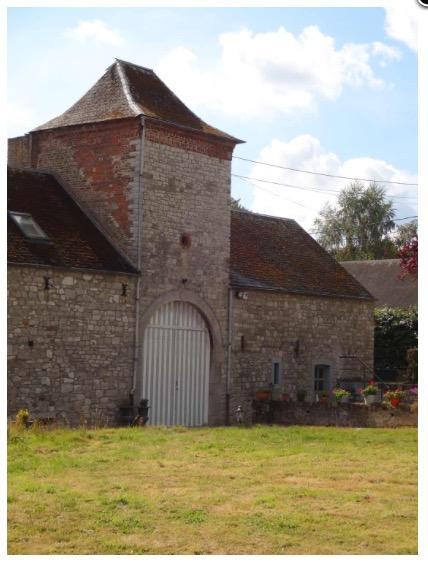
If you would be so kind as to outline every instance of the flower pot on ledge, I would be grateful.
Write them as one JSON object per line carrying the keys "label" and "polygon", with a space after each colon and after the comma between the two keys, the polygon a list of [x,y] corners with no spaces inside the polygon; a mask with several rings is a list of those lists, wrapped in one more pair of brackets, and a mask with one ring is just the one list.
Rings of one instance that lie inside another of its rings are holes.
{"label": "flower pot on ledge", "polygon": [[270,399],[271,394],[270,390],[260,390],[256,392],[256,399],[260,401],[266,401]]}
{"label": "flower pot on ledge", "polygon": [[397,408],[400,403],[401,399],[397,397],[395,398],[390,398],[390,403],[392,407]]}
{"label": "flower pot on ledge", "polygon": [[371,405],[375,402],[376,398],[376,396],[371,394],[369,395],[364,396],[364,401],[366,405]]}

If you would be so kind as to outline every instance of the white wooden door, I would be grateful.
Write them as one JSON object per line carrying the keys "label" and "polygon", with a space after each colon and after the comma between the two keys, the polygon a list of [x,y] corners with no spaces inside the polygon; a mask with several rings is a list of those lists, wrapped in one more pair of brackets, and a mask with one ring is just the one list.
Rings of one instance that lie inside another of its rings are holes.
{"label": "white wooden door", "polygon": [[149,399],[149,425],[173,425],[200,426],[208,423],[208,393],[210,358],[210,340],[207,325],[199,312],[191,303],[174,301],[164,304],[153,315],[145,331],[143,339],[141,397]]}

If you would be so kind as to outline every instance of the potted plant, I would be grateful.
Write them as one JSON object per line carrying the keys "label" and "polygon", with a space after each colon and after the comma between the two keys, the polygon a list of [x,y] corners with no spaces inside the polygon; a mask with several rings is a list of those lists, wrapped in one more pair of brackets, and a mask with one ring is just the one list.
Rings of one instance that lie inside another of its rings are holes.
{"label": "potted plant", "polygon": [[391,390],[385,393],[385,397],[389,400],[392,407],[397,407],[401,401],[405,396],[405,392],[398,388],[395,390]]}
{"label": "potted plant", "polygon": [[286,402],[288,402],[290,399],[290,397],[288,393],[282,393],[281,396],[281,401]]}
{"label": "potted plant", "polygon": [[302,389],[298,390],[297,389],[296,395],[297,401],[302,402],[304,402],[307,394],[306,390]]}
{"label": "potted plant", "polygon": [[376,398],[376,396],[378,393],[378,387],[373,383],[369,383],[361,392],[364,397],[364,398],[366,405],[370,405],[374,403]]}
{"label": "potted plant", "polygon": [[269,400],[271,395],[271,391],[267,389],[261,389],[263,390],[258,390],[256,393],[256,399],[260,401],[264,401]]}
{"label": "potted plant", "polygon": [[329,399],[329,396],[327,392],[322,392],[319,396],[319,402],[324,404],[328,403]]}
{"label": "potted plant", "polygon": [[349,398],[351,394],[350,392],[343,388],[336,388],[333,390],[333,394],[337,403],[347,403],[349,402]]}

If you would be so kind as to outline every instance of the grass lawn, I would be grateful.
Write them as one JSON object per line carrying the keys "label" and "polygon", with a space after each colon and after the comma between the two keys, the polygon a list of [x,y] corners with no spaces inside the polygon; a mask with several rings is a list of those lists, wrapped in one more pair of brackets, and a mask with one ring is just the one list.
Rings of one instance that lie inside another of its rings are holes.
{"label": "grass lawn", "polygon": [[417,550],[417,430],[408,428],[394,429],[371,429],[255,426],[251,428],[142,428],[18,431],[12,428],[9,433],[8,538],[9,554],[346,554],[415,554]]}

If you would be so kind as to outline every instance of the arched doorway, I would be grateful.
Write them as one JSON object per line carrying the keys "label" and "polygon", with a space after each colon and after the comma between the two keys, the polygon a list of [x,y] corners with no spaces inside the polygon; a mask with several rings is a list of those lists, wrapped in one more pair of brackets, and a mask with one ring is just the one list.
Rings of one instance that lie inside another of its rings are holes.
{"label": "arched doorway", "polygon": [[141,397],[149,399],[149,424],[158,425],[175,425],[196,426],[208,424],[208,398],[211,350],[210,335],[206,322],[197,308],[189,302],[181,301],[171,301],[161,305],[151,316],[149,322],[145,327],[143,340]]}

